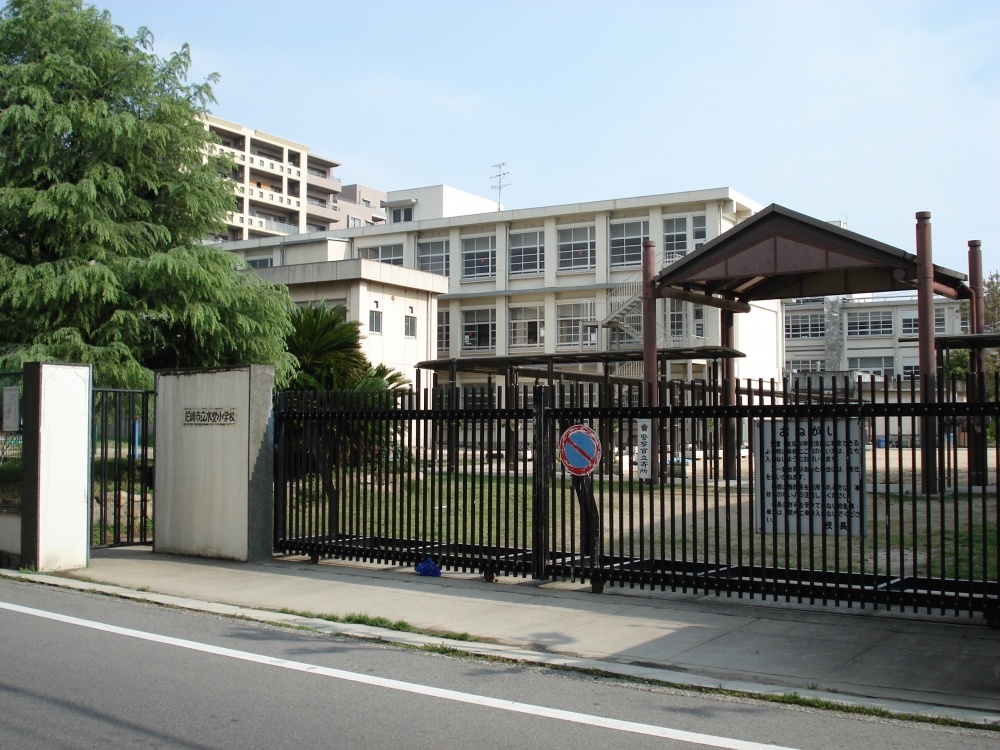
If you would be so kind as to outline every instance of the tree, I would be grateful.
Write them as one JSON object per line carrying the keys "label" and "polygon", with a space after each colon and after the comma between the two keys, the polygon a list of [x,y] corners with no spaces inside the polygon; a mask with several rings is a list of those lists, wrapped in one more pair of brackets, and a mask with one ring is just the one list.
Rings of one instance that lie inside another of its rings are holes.
{"label": "tree", "polygon": [[149,384],[151,368],[273,363],[279,383],[289,378],[295,365],[285,346],[292,308],[287,292],[242,269],[234,255],[203,244],[205,235],[222,227],[222,219],[233,204],[232,186],[222,177],[232,165],[208,152],[212,137],[203,125],[216,77],[189,85],[190,49],[186,46],[164,59],[153,54],[151,32],[141,28],[133,38],[111,22],[110,15],[75,0],[10,0],[0,13],[0,366],[13,367],[32,359],[93,363],[97,382],[120,387]]}
{"label": "tree", "polygon": [[351,381],[361,377],[368,365],[361,347],[360,327],[358,321],[348,321],[346,308],[341,305],[330,308],[320,305],[310,305],[293,311],[291,320],[292,330],[287,339],[288,350],[298,360],[298,370],[293,381],[293,387],[306,390],[344,390]]}
{"label": "tree", "polygon": [[984,280],[984,304],[985,326],[986,332],[995,333],[1000,333],[1000,271],[992,271]]}
{"label": "tree", "polygon": [[407,390],[409,383],[402,374],[383,364],[374,365],[365,358],[361,345],[360,324],[356,321],[348,321],[346,308],[342,305],[329,308],[322,305],[309,305],[292,311],[292,330],[287,339],[288,351],[298,360],[298,370],[293,379],[292,387],[304,390],[325,390],[343,392],[397,391]]}

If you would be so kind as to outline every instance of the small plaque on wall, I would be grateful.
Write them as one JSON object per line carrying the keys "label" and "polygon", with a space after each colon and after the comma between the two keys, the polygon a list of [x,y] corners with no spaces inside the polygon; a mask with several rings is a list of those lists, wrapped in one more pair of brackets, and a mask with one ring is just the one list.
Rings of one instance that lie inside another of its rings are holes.
{"label": "small plaque on wall", "polygon": [[183,413],[183,426],[224,426],[237,424],[237,410],[233,407],[185,407]]}

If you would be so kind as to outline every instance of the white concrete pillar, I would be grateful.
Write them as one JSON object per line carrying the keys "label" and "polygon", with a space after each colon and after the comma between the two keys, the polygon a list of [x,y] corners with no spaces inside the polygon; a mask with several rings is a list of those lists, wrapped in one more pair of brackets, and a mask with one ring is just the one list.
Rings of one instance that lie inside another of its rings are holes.
{"label": "white concrete pillar", "polygon": [[610,214],[606,212],[600,212],[595,215],[595,255],[596,259],[595,276],[596,284],[600,285],[608,282],[610,260],[609,233],[609,220]]}
{"label": "white concrete pillar", "polygon": [[90,365],[73,365],[30,363],[24,369],[22,406],[23,426],[22,464],[23,468],[21,536],[21,565],[43,573],[84,567],[89,563],[90,540],[90,487],[92,403],[92,374]]}

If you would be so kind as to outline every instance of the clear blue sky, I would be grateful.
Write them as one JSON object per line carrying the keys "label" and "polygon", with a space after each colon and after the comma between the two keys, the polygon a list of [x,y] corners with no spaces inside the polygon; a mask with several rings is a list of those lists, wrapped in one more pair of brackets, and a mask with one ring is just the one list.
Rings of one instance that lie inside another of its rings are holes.
{"label": "clear blue sky", "polygon": [[306,144],[315,152],[341,161],[341,179],[389,190],[443,183],[491,198],[492,165],[506,161],[505,208],[518,208],[729,186],[766,205],[774,202],[822,219],[847,219],[850,229],[914,253],[914,212],[932,211],[934,262],[966,272],[968,239],[983,240],[985,272],[1000,268],[1000,6],[996,0],[915,2],[677,0],[389,1],[274,0],[102,0],[96,3],[131,34],[142,24],[153,31],[160,56],[191,44],[195,79],[218,71],[216,115]]}

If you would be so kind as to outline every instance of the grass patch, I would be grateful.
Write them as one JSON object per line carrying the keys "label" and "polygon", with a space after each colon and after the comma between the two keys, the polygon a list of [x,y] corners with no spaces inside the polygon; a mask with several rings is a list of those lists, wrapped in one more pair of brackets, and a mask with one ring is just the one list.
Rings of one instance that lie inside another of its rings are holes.
{"label": "grass patch", "polygon": [[401,632],[417,632],[413,626],[402,619],[394,621],[384,617],[366,615],[358,613],[349,613],[343,617],[341,621],[348,624],[356,624],[386,629]]}
{"label": "grass patch", "polygon": [[362,625],[394,631],[426,635],[451,640],[470,642],[475,642],[479,640],[471,634],[446,631],[430,630],[421,630],[402,619],[394,620],[385,617],[368,615],[357,613],[349,613],[342,616],[326,613],[320,613],[282,608],[277,610],[278,613],[292,615],[310,619],[317,619],[337,623]]}

